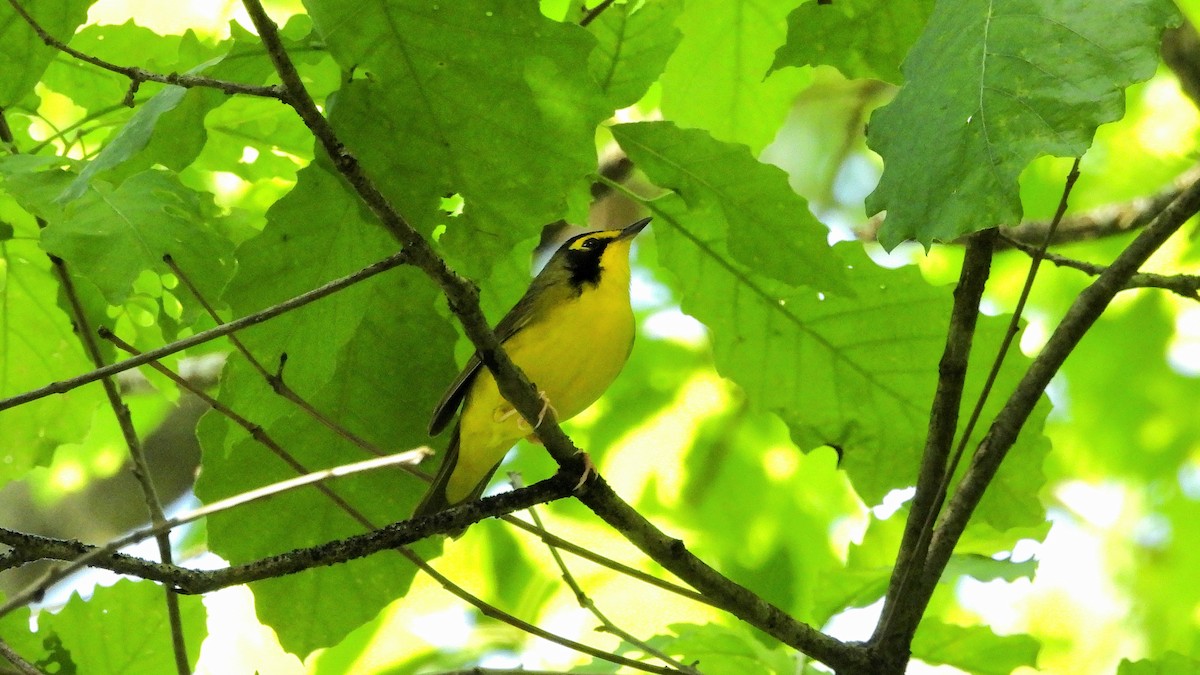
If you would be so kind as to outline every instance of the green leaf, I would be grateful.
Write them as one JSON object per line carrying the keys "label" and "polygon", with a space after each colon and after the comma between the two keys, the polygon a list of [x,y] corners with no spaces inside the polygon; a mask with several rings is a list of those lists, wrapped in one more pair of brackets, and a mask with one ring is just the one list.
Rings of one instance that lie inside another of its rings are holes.
{"label": "green leaf", "polygon": [[1000,224],[1018,224],[1022,215],[1017,176],[1038,155],[1081,156],[1087,149],[1098,125],[1118,119],[1124,114],[1124,88],[1152,76],[1158,64],[1157,54],[1163,27],[1178,20],[1176,11],[1167,0],[1135,0],[1125,3],[1059,3],[1046,0],[1025,0],[1002,4],[938,2],[926,30],[903,65],[907,83],[892,103],[876,112],[870,123],[869,145],[884,158],[885,168],[881,181],[867,201],[867,213],[889,212],[878,238],[888,249],[911,237],[927,245]]}
{"label": "green leaf", "polygon": [[[48,260],[31,240],[0,241],[0,398],[16,395],[90,370],[93,366],[84,355],[69,318],[55,306],[59,285]],[[44,398],[0,413],[0,443],[6,450],[0,463],[0,483],[19,477],[32,467],[47,463],[54,449],[62,443],[78,441],[87,433],[94,412],[102,398],[99,388],[84,388],[59,396]]]}
{"label": "green leaf", "polygon": [[887,0],[841,0],[831,3],[805,2],[787,16],[788,29],[787,42],[776,51],[772,72],[789,66],[832,65],[850,79],[869,78],[898,83],[902,81],[900,63],[919,36],[933,8],[934,0],[918,0],[910,2],[895,2]]}
{"label": "green leaf", "polygon": [[[50,223],[42,234],[42,246],[46,251],[67,261],[75,273],[83,275],[98,287],[110,304],[121,305],[130,294],[135,280],[144,269],[161,274],[170,272],[162,258],[169,253],[207,299],[217,298],[233,273],[232,244],[213,228],[214,216],[205,196],[186,188],[169,172],[150,170],[130,177],[114,190],[104,183],[97,183],[79,199],[69,204],[61,221]],[[195,300],[185,296],[184,300],[195,309]]]}
{"label": "green leaf", "polygon": [[713,350],[718,370],[742,386],[752,404],[778,414],[791,429],[793,438],[802,449],[832,444],[845,450],[844,464],[863,500],[873,504],[890,489],[913,479],[936,362],[941,343],[939,320],[946,308],[946,295],[922,282],[912,270],[881,270],[850,245],[835,247],[835,253],[847,260],[846,279],[859,294],[857,302],[798,290],[759,276],[733,260],[726,249],[726,223],[713,209],[685,211],[677,198],[656,200],[655,232],[664,266],[676,273],[683,310],[704,322],[713,332]]}
{"label": "green leaf", "polygon": [[[38,613],[36,637],[40,638],[41,649],[34,654],[27,650],[21,654],[26,660],[55,673],[77,672],[99,675],[155,675],[176,671],[171,634],[163,587],[154,583],[123,580],[111,587],[98,586],[88,601],[75,594],[60,611]],[[185,642],[188,647],[189,663],[195,665],[205,633],[205,611],[201,597],[182,595],[178,598]],[[22,639],[26,644],[34,640]]]}
{"label": "green leaf", "polygon": [[[853,297],[834,297],[786,286],[757,274],[728,253],[726,220],[715,208],[685,209],[680,199],[673,195],[652,202],[661,263],[676,274],[683,309],[711,328],[717,370],[742,386],[752,404],[777,414],[790,427],[793,439],[802,449],[834,444],[845,452],[843,464],[860,496],[869,504],[877,503],[889,490],[913,483],[925,434],[951,298],[945,289],[929,286],[914,269],[881,269],[855,244],[841,244],[832,250],[843,262]],[[981,517],[1002,529],[1041,520],[1044,510],[1035,496],[1044,478],[1040,467],[1047,447],[1039,433],[1046,406],[1027,425],[980,510]],[[968,406],[979,390],[1006,321],[983,318],[975,351],[982,356],[973,360],[964,398]],[[998,392],[1010,392],[1028,359],[1010,354],[998,384]],[[998,393],[984,410],[984,420],[1004,403]]]}
{"label": "green leaf", "polygon": [[1041,645],[1034,637],[1022,634],[1017,635],[999,636],[986,626],[963,626],[945,623],[931,619],[926,619],[921,622],[912,645],[912,656],[931,664],[948,664],[978,675],[1008,675],[1015,669],[1022,666],[1032,667],[1036,665]]}
{"label": "green leaf", "polygon": [[729,252],[742,264],[755,271],[792,285],[807,285],[822,291],[849,292],[842,266],[827,244],[828,230],[809,212],[807,202],[792,191],[783,170],[756,161],[744,146],[720,142],[700,130],[682,130],[667,121],[613,126],[612,133],[630,158],[657,185],[669,188],[681,196],[690,209],[714,211],[725,220],[729,233]]}
{"label": "green leaf", "polygon": [[726,626],[715,624],[696,624],[676,623],[669,626],[675,634],[674,639],[668,639],[663,646],[671,654],[680,657],[684,663],[696,663],[704,673],[714,675],[779,675],[793,673],[796,666],[794,652],[780,644],[772,649],[766,647],[741,624]]}
{"label": "green leaf", "polygon": [[1039,562],[1035,559],[1030,559],[1017,563],[1011,561],[978,554],[955,554],[950,559],[947,566],[945,576],[950,577],[965,575],[981,581],[1001,580],[1011,582],[1020,579],[1033,579]]}
{"label": "green leaf", "polygon": [[[350,81],[337,95],[331,108],[337,131],[406,219],[425,234],[439,224],[450,224],[440,241],[456,270],[478,278],[486,276],[491,258],[480,251],[509,251],[543,224],[567,217],[584,223],[584,213],[569,213],[568,203],[586,204],[587,178],[596,168],[594,134],[596,126],[611,113],[588,70],[588,58],[596,42],[584,29],[544,18],[535,4],[487,0],[368,4],[349,14],[341,3],[324,0],[309,3],[313,21],[339,63],[347,70],[368,71],[370,78]],[[442,198],[455,193],[464,199],[462,215],[450,220],[440,208]]]}
{"label": "green leaf", "polygon": [[662,110],[664,117],[681,126],[705,128],[717,139],[745,144],[756,154],[773,139],[786,117],[789,105],[809,81],[809,73],[796,70],[778,72],[765,79],[775,48],[785,41],[786,17],[797,1],[757,0],[689,0],[676,24],[685,37],[669,61],[662,77]]}
{"label": "green leaf", "polygon": [[1200,670],[1200,661],[1175,652],[1168,652],[1159,658],[1131,661],[1127,659],[1123,659],[1117,671],[1117,675],[1193,675]]}
{"label": "green leaf", "polygon": [[[248,347],[272,372],[286,353],[284,377],[289,386],[327,416],[386,451],[406,450],[428,442],[426,428],[430,407],[453,376],[452,349],[457,334],[434,310],[436,291],[415,269],[400,269],[383,274],[241,334]],[[259,310],[374,262],[395,250],[394,242],[373,222],[349,187],[320,164],[303,169],[296,187],[269,211],[267,229],[238,248],[239,270],[224,298],[237,316]],[[286,649],[301,655],[335,643],[405,591],[416,570],[396,555],[385,553],[352,563],[252,585],[260,617],[274,628]],[[269,502],[209,519],[210,547],[227,559],[240,562],[361,532],[363,527],[320,492],[296,491]],[[359,460],[368,456],[283,399],[240,357],[233,357],[223,376],[220,400],[259,424],[307,471]],[[207,502],[295,475],[296,470],[250,438],[245,430],[212,413],[203,420],[198,433],[204,449],[204,467],[196,493]],[[390,470],[339,480],[333,489],[375,524],[382,525],[408,516],[425,487],[415,479]],[[296,615],[298,597],[309,611]]]}
{"label": "green leaf", "polygon": [[[44,44],[29,24],[19,16],[10,3],[0,4],[0,72],[5,74],[0,80],[0,109],[11,107],[31,92],[48,65],[60,53],[55,49]],[[59,40],[69,40],[74,31],[86,18],[88,7],[92,4],[91,0],[40,0],[21,4],[45,31]]]}
{"label": "green leaf", "polygon": [[128,122],[111,142],[107,143],[98,156],[86,166],[71,185],[59,196],[59,201],[64,203],[81,198],[96,175],[126,161],[143,149],[149,141],[159,118],[179,105],[188,91],[184,87],[169,86],[138,109],[132,119]]}
{"label": "green leaf", "polygon": [[661,74],[669,58],[681,40],[682,34],[674,25],[683,9],[682,0],[665,0],[643,5],[635,12],[632,4],[613,5],[587,27],[599,42],[589,57],[589,70],[599,83],[612,109],[624,108],[638,101]]}

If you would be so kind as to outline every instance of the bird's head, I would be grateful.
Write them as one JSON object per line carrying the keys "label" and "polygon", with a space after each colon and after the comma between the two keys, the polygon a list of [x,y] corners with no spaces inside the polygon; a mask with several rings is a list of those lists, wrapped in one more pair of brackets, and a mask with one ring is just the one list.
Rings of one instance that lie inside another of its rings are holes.
{"label": "bird's head", "polygon": [[629,265],[628,261],[629,251],[633,238],[644,229],[651,219],[644,218],[622,229],[606,230],[586,233],[575,236],[563,243],[546,266],[547,271],[568,273],[571,284],[580,289],[586,284],[598,285],[603,271],[621,271],[627,279]]}

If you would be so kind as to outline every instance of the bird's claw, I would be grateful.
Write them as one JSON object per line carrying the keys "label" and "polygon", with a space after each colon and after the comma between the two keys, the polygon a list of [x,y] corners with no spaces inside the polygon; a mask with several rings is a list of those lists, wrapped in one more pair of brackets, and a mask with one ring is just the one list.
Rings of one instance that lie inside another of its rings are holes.
{"label": "bird's claw", "polygon": [[584,469],[578,482],[572,492],[580,490],[589,479],[592,476],[597,474],[595,466],[587,452],[580,451],[582,458]]}
{"label": "bird's claw", "polygon": [[[536,423],[531,427],[523,417],[518,420],[518,427],[524,431],[531,431],[535,428],[539,428],[544,421],[547,411],[554,410],[556,418],[558,414],[550,402],[544,391],[539,390],[538,394],[543,404],[541,409],[538,415]],[[510,409],[500,417],[499,421],[506,419],[517,412],[515,409]]]}

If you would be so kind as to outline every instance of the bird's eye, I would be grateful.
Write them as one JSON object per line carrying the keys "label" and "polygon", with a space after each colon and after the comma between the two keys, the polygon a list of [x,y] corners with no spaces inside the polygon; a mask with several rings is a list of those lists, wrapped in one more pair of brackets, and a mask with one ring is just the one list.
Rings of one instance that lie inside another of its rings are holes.
{"label": "bird's eye", "polygon": [[583,247],[590,249],[594,249],[601,241],[597,239],[588,239],[582,242]]}

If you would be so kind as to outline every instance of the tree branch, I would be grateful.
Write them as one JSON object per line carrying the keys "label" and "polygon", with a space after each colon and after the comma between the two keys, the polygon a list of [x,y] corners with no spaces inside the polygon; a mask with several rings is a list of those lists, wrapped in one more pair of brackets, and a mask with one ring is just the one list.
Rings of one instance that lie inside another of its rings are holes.
{"label": "tree branch", "polygon": [[260,311],[146,352],[138,356],[111,364],[63,381],[55,382],[35,390],[0,400],[0,412],[53,394],[60,394],[115,374],[141,366],[189,348],[258,324],[303,306],[360,282],[382,272],[409,262],[407,253],[402,251],[351,274],[334,280],[312,290]]}
{"label": "tree branch", "polygon": [[[1116,236],[1142,228],[1200,177],[1200,166],[1196,166],[1179,175],[1167,186],[1153,194],[1133,199],[1127,202],[1107,205],[1063,218],[1053,237],[1048,241],[1051,246]],[[1017,226],[1000,226],[1002,237],[997,243],[996,251],[1005,250],[1013,240],[1024,244],[1036,246],[1044,241],[1052,221],[1036,220],[1023,222]],[[858,238],[873,242],[885,219],[886,213],[869,218]]]}
{"label": "tree branch", "polygon": [[104,552],[103,548],[72,541],[34,535],[0,528],[0,543],[15,549],[1,558],[0,568],[9,568],[37,559],[72,561],[101,550],[87,565],[166,584],[186,594],[200,594],[255,581],[289,575],[316,567],[334,565],[405,545],[450,528],[460,528],[483,519],[497,516],[568,496],[575,484],[574,477],[561,473],[517,491],[506,492],[426,517],[397,522],[374,531],[276,555],[252,562],[214,570],[195,570],[171,564],[159,563],[117,552]]}
{"label": "tree branch", "polygon": [[955,289],[946,342],[938,368],[939,378],[932,404],[926,442],[916,483],[916,490],[882,611],[881,619],[876,628],[872,641],[886,640],[894,621],[904,619],[896,613],[904,613],[903,601],[906,591],[923,566],[929,541],[928,535],[941,504],[940,490],[956,434],[969,360],[982,297],[990,272],[996,234],[995,228],[973,234],[967,239],[966,253]]}
{"label": "tree branch", "polygon": [[46,31],[24,8],[18,0],[7,0],[13,9],[34,31],[45,45],[80,60],[105,70],[125,76],[131,80],[131,88],[125,99],[126,105],[132,106],[132,96],[140,84],[147,81],[189,88],[210,88],[219,90],[227,94],[241,94],[283,100],[284,90],[278,86],[257,86],[196,75],[172,73],[162,74],[137,67],[128,67],[114,64],[72,48]]}
{"label": "tree branch", "polygon": [[[412,263],[427,273],[440,287],[485,366],[494,374],[501,393],[531,425],[562,470],[577,477],[584,474],[580,451],[560,429],[551,411],[541,425],[536,424],[543,403],[536,390],[503,350],[479,308],[479,290],[449,268],[424,239],[392,207],[341,142],[309,96],[279,40],[276,27],[257,0],[243,1],[288,93],[288,99],[339,170],[389,232],[401,242]],[[578,498],[639,548],[728,611],[782,641],[832,665],[863,662],[862,650],[835,640],[798,621],[746,589],[725,578],[686,550],[680,541],[667,537],[619,498],[598,475],[593,475],[577,494]],[[439,531],[448,530],[456,525],[447,522]]]}
{"label": "tree branch", "polygon": [[1188,187],[1160,214],[1153,220],[1097,279],[1077,297],[996,418],[981,442],[933,536],[928,560],[912,601],[922,607],[926,605],[971,516],[1003,460],[1051,379],[1081,339],[1147,258],[1200,209],[1200,179]]}

